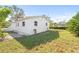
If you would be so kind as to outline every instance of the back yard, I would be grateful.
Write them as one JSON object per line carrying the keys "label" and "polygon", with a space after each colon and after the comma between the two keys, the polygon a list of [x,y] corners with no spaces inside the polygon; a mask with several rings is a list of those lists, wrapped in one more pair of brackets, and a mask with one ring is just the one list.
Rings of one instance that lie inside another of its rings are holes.
{"label": "back yard", "polygon": [[69,32],[65,30],[51,30],[47,32],[44,32],[40,34],[29,36],[24,36],[19,38],[15,38],[11,40],[7,40],[2,42],[0,42],[0,52],[79,52],[79,38],[78,37],[74,37],[74,35],[73,35]]}

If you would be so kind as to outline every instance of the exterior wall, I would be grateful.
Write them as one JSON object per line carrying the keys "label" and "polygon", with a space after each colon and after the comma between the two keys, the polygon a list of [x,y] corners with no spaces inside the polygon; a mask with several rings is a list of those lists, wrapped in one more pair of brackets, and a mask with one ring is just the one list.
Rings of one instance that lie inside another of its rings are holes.
{"label": "exterior wall", "polygon": [[[20,34],[25,35],[30,35],[35,34],[34,31],[35,28],[37,31],[37,33],[43,32],[48,30],[48,26],[46,26],[46,22],[47,23],[49,22],[45,19],[47,18],[41,17],[37,18],[31,18],[19,21],[17,21],[17,22],[12,24],[10,28],[16,31]],[[34,25],[34,22],[37,21],[37,26]],[[25,26],[22,26],[22,22],[25,22]],[[19,26],[18,24],[19,22]]]}
{"label": "exterior wall", "polygon": [[7,28],[5,28],[5,31],[14,31],[15,29],[15,23],[14,22],[10,24],[12,25]]}

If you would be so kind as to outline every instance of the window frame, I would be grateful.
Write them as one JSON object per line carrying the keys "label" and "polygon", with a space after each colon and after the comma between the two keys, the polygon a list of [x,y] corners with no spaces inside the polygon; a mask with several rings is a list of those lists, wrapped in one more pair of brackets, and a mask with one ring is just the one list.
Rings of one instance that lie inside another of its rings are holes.
{"label": "window frame", "polygon": [[48,26],[48,23],[46,21],[46,26]]}
{"label": "window frame", "polygon": [[22,24],[23,28],[25,25],[25,21],[23,21]]}
{"label": "window frame", "polygon": [[38,22],[36,21],[34,21],[34,26],[38,26]]}

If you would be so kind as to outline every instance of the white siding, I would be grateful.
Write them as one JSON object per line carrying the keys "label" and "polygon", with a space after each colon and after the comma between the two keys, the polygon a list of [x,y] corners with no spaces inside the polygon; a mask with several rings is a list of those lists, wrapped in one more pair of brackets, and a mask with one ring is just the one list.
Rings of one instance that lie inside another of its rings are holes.
{"label": "white siding", "polygon": [[[43,32],[48,30],[48,26],[46,26],[46,22],[47,23],[49,22],[45,19],[47,18],[41,17],[37,17],[39,18],[31,18],[19,21],[17,21],[17,22],[12,24],[11,26],[11,30],[12,29],[16,31],[20,34],[25,35],[30,35],[34,34],[34,29],[38,30],[37,31],[37,33]],[[37,26],[34,25],[34,21],[37,21]],[[25,26],[22,26],[22,22],[25,22]],[[19,27],[18,25],[19,22]],[[17,25],[16,26],[16,24],[17,24]]]}

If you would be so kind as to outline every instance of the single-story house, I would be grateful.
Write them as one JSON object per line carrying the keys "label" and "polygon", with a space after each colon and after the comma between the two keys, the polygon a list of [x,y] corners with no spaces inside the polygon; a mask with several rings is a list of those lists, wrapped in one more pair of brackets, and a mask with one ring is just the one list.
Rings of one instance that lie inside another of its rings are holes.
{"label": "single-story house", "polygon": [[18,33],[18,34],[25,35],[31,35],[43,32],[48,31],[48,23],[49,17],[44,15],[40,16],[29,16],[21,17],[17,20],[13,21],[11,21],[11,24],[8,28],[9,31],[14,31]]}

